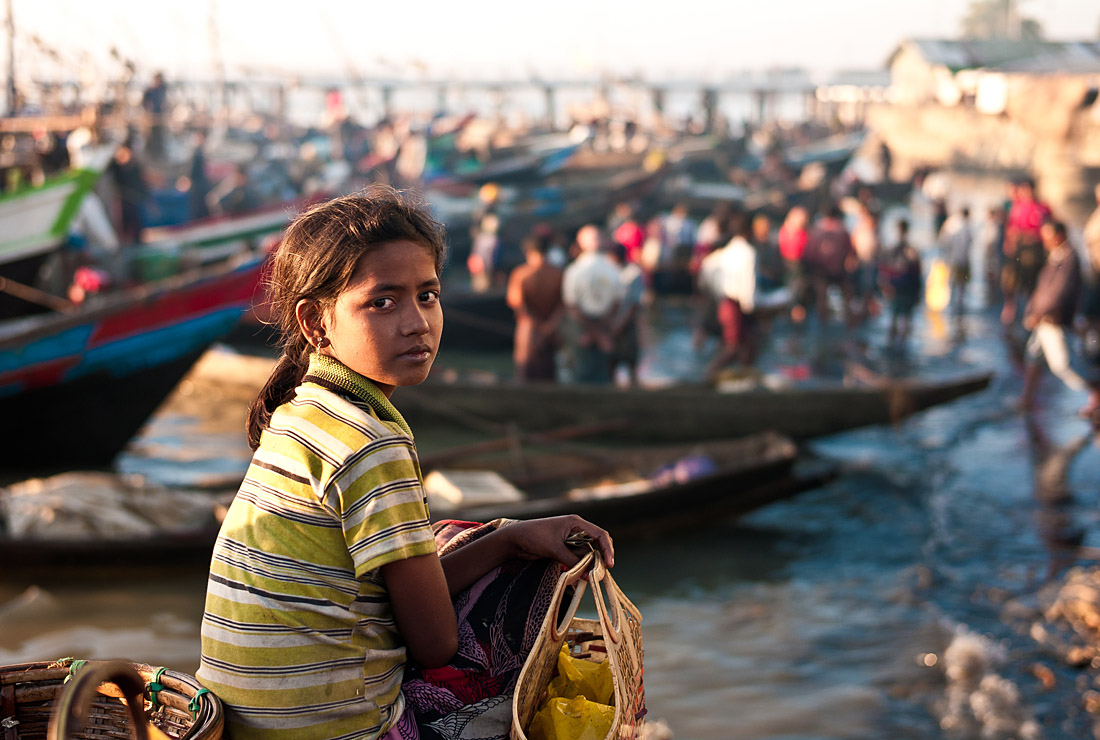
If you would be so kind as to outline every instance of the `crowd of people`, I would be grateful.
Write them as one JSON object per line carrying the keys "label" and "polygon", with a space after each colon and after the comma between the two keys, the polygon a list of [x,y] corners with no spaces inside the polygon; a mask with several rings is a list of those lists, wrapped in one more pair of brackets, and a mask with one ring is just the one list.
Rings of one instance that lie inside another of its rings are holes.
{"label": "crowd of people", "polygon": [[[704,373],[712,382],[730,367],[753,369],[774,320],[796,324],[839,322],[851,330],[879,314],[887,313],[887,350],[904,349],[910,341],[914,315],[922,306],[960,318],[967,313],[967,297],[977,261],[985,278],[988,300],[998,300],[1005,329],[1027,331],[1025,383],[1019,406],[1031,408],[1043,363],[1070,388],[1087,393],[1082,416],[1100,418],[1100,375],[1096,366],[1100,342],[1100,206],[1085,229],[1085,266],[1070,241],[1067,228],[1037,196],[1031,180],[1011,182],[1005,205],[990,208],[977,220],[967,204],[949,211],[946,202],[933,200],[932,242],[914,244],[907,214],[886,220],[870,188],[859,188],[854,196],[826,199],[814,213],[805,205],[792,205],[779,221],[766,211],[750,212],[726,202],[696,221],[683,203],[650,218],[640,218],[635,204],[619,203],[603,224],[589,224],[578,230],[568,250],[549,228],[534,231],[523,243],[525,262],[508,279],[508,302],[517,316],[514,359],[517,380],[616,383],[618,369],[625,367],[625,382],[637,383],[643,308],[658,302],[684,275],[689,279],[695,305],[694,347],[701,352],[711,336],[718,341]],[[1092,370],[1075,370],[1071,358],[1077,353],[1091,361]],[[1087,352],[1070,351],[1079,343]]]}
{"label": "crowd of people", "polygon": [[[883,312],[888,317],[887,347],[901,350],[909,344],[915,312],[922,306],[964,316],[977,257],[990,298],[1000,301],[1002,323],[1027,330],[1029,367],[1020,405],[1031,406],[1043,361],[1066,385],[1090,394],[1082,413],[1095,416],[1100,403],[1090,372],[1074,370],[1071,350],[1078,335],[1092,338],[1083,345],[1095,356],[1100,323],[1095,275],[1100,273],[1100,216],[1093,216],[1085,233],[1084,265],[1066,230],[1026,179],[1011,183],[1005,204],[990,208],[977,219],[968,206],[949,208],[945,196],[932,199],[933,239],[914,244],[906,219],[887,219],[872,189],[856,185],[841,193],[828,184],[817,197],[785,208],[748,211],[733,202],[721,203],[708,213],[694,212],[682,202],[659,213],[643,202],[619,202],[605,220],[562,236],[549,226],[537,228],[522,241],[522,263],[509,272],[502,269],[502,224],[488,197],[485,210],[474,213],[467,264],[475,291],[506,284],[508,304],[516,314],[515,374],[522,381],[616,382],[617,372],[636,384],[645,330],[642,319],[657,295],[691,292],[695,303],[694,345],[701,353],[711,337],[716,345],[704,374],[712,382],[731,367],[753,371],[775,320],[827,323],[838,320],[851,330]],[[325,124],[313,131],[293,132],[273,119],[256,130],[259,157],[230,167],[208,161],[209,131],[198,127],[185,140],[168,123],[180,118],[163,75],[156,75],[141,97],[144,121],[118,149],[97,190],[116,234],[108,248],[141,243],[147,227],[211,216],[239,214],[313,193],[349,191],[376,179],[414,187],[435,166],[432,151],[425,155],[426,133],[394,119],[367,128],[353,122],[335,90],[325,98]],[[66,140],[45,134],[34,139],[36,167],[46,173],[67,167]],[[39,177],[10,167],[3,181]]]}
{"label": "crowd of people", "polygon": [[707,366],[710,379],[729,366],[754,367],[767,324],[778,316],[800,324],[812,317],[827,323],[837,311],[849,327],[875,313],[883,296],[890,303],[897,339],[905,341],[910,316],[921,298],[922,275],[920,254],[908,241],[908,223],[900,222],[890,250],[881,249],[879,214],[872,200],[853,199],[846,212],[837,202],[826,203],[817,219],[802,205],[792,207],[778,227],[767,212],[748,213],[734,204],[722,204],[697,222],[683,203],[649,219],[638,218],[631,203],[618,204],[605,224],[589,224],[578,230],[569,250],[560,247],[551,228],[537,229],[524,240],[525,262],[510,274],[507,298],[517,317],[514,360],[517,380],[558,380],[562,364],[575,382],[613,383],[617,369],[625,367],[627,381],[636,384],[639,352],[639,319],[655,299],[686,285],[695,303],[694,346],[701,352],[709,335],[719,338],[719,348]]}

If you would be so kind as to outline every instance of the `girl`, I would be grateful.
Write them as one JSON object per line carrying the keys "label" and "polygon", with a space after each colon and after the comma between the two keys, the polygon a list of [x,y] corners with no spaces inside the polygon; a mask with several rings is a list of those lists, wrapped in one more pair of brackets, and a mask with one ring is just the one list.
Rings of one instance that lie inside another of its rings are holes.
{"label": "girl", "polygon": [[[423,207],[384,187],[318,205],[292,222],[275,255],[269,293],[285,339],[281,360],[251,409],[247,434],[255,457],[222,526],[212,559],[202,633],[200,680],[224,701],[233,738],[392,738],[451,737],[448,729],[468,724],[491,707],[510,718],[508,696],[545,611],[559,566],[578,562],[564,540],[578,531],[594,538],[609,565],[614,558],[608,533],[575,516],[468,528],[452,522],[435,533],[430,525],[412,433],[389,399],[395,387],[423,382],[435,358],[442,327],[439,277],[445,251],[443,229]],[[462,722],[446,721],[457,710],[465,711]],[[455,530],[460,536],[438,548]],[[497,732],[507,735],[506,719]]]}

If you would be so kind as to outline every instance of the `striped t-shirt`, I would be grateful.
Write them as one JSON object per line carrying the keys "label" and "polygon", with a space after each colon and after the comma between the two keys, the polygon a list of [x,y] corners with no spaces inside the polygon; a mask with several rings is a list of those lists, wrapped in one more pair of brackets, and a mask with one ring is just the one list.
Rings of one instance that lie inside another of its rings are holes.
{"label": "striped t-shirt", "polygon": [[384,733],[404,710],[400,690],[405,654],[379,568],[390,562],[436,552],[412,436],[402,417],[373,383],[330,358],[314,355],[294,398],[276,410],[222,526],[212,558],[202,630],[202,658],[197,678],[224,701],[234,739],[374,738]]}

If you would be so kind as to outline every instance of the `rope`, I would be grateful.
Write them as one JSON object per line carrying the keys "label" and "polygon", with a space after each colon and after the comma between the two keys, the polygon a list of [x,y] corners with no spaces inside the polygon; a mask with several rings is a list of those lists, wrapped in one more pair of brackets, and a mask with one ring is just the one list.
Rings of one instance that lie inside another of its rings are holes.
{"label": "rope", "polygon": [[190,702],[189,701],[188,707],[192,714],[193,721],[197,719],[197,715],[201,707],[199,700],[202,695],[211,693],[209,689],[205,688],[200,688]]}
{"label": "rope", "polygon": [[149,692],[150,696],[150,702],[154,708],[158,706],[158,693],[166,688],[166,687],[160,683],[160,678],[167,669],[164,667],[159,667],[156,671],[152,680],[147,684],[146,688]]}
{"label": "rope", "polygon": [[69,667],[69,674],[64,679],[63,683],[67,683],[74,677],[77,672],[87,664],[87,660],[72,660],[72,661]]}

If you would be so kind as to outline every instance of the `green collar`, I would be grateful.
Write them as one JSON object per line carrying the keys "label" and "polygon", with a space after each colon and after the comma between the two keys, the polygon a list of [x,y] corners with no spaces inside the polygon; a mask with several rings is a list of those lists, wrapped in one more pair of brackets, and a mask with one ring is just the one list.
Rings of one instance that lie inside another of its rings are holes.
{"label": "green collar", "polygon": [[370,405],[382,421],[395,422],[409,437],[413,436],[411,429],[400,413],[373,381],[347,367],[335,359],[315,352],[310,355],[309,367],[302,382],[312,382],[335,391],[342,392]]}

